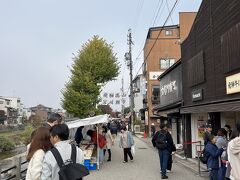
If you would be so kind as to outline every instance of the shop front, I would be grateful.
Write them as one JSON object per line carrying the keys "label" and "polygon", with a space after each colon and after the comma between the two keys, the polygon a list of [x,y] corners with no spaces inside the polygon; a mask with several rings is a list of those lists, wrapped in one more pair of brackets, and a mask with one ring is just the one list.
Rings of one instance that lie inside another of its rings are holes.
{"label": "shop front", "polygon": [[155,114],[161,117],[160,118],[161,123],[169,124],[171,132],[175,144],[182,144],[183,142],[183,129],[182,116],[180,113],[180,109],[182,102],[182,80],[181,76],[182,72],[181,62],[180,60],[177,62],[160,76],[159,75],[160,87],[160,103],[159,105],[154,107],[153,110],[154,114]]}

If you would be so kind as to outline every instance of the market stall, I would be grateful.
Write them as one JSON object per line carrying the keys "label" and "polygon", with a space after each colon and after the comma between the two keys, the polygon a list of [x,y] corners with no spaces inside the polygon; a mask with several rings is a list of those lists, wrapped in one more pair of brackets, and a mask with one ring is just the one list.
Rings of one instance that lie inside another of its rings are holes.
{"label": "market stall", "polygon": [[[70,138],[73,139],[76,132],[79,127],[82,126],[87,127],[85,128],[90,129],[94,126],[96,127],[97,135],[97,142],[98,142],[99,126],[99,124],[103,124],[108,122],[108,115],[101,115],[92,117],[83,119],[78,119],[66,123],[68,126],[70,130]],[[91,170],[99,169],[99,148],[98,144],[95,148],[94,144],[90,144],[89,141],[85,140],[83,140],[80,147],[83,151],[84,159],[84,165],[88,167]]]}

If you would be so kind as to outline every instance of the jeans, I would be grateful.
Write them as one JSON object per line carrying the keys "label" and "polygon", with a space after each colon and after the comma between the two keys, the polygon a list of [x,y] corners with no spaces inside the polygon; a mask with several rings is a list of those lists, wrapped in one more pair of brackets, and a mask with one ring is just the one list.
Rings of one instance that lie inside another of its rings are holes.
{"label": "jeans", "polygon": [[218,180],[218,169],[212,169],[210,172],[210,180]]}
{"label": "jeans", "polygon": [[103,162],[104,157],[104,153],[103,149],[99,148],[99,161],[101,165]]}
{"label": "jeans", "polygon": [[131,148],[125,148],[123,149],[124,153],[124,161],[127,162],[128,162],[128,155],[132,161],[133,159],[133,157],[131,152]]}
{"label": "jeans", "polygon": [[158,150],[159,154],[160,164],[161,171],[161,175],[164,176],[166,175],[166,170],[168,165],[168,161],[170,154],[168,150]]}
{"label": "jeans", "polygon": [[222,164],[218,171],[218,180],[224,180],[226,172],[226,168],[224,164]]}

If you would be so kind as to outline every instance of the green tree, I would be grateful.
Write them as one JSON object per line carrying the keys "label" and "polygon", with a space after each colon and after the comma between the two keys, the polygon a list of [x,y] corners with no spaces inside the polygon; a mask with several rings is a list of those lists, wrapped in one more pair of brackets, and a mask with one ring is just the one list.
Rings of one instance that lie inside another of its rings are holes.
{"label": "green tree", "polygon": [[86,42],[78,52],[77,56],[73,59],[74,61],[71,70],[71,77],[69,81],[65,86],[66,87],[63,91],[62,107],[75,116],[80,117],[86,117],[90,111],[96,111],[96,104],[98,103],[101,86],[111,80],[118,76],[119,72],[119,65],[117,61],[116,55],[113,51],[113,47],[112,44],[107,44],[103,38],[99,38],[98,36],[94,36],[94,37]]}

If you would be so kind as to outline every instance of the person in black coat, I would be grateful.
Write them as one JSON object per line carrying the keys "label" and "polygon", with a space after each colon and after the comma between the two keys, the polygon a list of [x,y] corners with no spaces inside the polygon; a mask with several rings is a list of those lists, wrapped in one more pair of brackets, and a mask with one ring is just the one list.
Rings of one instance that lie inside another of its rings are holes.
{"label": "person in black coat", "polygon": [[82,130],[84,127],[85,126],[80,126],[77,130],[75,134],[75,140],[78,147],[80,143],[83,139]]}
{"label": "person in black coat", "polygon": [[209,136],[209,140],[210,140],[205,147],[205,154],[208,160],[207,161],[207,167],[210,171],[210,180],[218,180],[218,173],[219,169],[221,166],[221,156],[224,150],[223,148],[218,148],[216,145],[216,138],[213,136]]}

